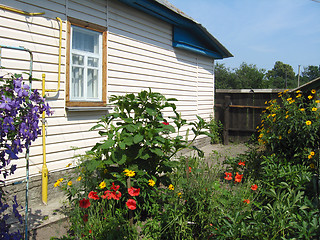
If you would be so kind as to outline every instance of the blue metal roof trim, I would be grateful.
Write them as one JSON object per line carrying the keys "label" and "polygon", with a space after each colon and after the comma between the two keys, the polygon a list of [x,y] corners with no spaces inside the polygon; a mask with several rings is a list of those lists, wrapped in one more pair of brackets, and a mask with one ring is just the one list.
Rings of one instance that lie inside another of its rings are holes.
{"label": "blue metal roof trim", "polygon": [[158,18],[164,21],[174,25],[173,32],[173,41],[172,46],[178,48],[184,49],[190,51],[217,59],[232,57],[232,54],[213,37],[204,27],[192,20],[172,10],[158,2],[153,0],[118,0],[132,7],[142,11],[148,14]]}
{"label": "blue metal roof trim", "polygon": [[199,38],[198,38],[196,34],[192,34],[188,29],[184,29],[174,26],[173,31],[173,47],[181,48],[187,50],[195,52],[199,54],[214,58],[215,59],[223,59],[223,55],[220,53],[216,51],[212,50],[212,48],[206,42]]}

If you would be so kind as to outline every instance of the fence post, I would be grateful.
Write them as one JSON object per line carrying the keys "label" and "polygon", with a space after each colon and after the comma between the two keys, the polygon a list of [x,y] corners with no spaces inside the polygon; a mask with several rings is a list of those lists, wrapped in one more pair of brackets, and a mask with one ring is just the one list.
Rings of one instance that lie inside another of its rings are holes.
{"label": "fence post", "polygon": [[229,113],[230,108],[229,106],[231,101],[231,97],[229,96],[225,96],[223,110],[224,108],[224,124],[223,137],[224,145],[228,145],[229,143],[229,133],[230,115],[230,111]]}

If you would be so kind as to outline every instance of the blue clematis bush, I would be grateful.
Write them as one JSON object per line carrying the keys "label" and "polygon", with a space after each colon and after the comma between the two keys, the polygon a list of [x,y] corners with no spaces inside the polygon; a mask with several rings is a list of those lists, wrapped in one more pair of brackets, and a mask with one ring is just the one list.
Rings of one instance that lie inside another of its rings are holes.
{"label": "blue clematis bush", "polygon": [[[18,155],[23,152],[24,149],[28,149],[32,142],[41,134],[41,130],[39,127],[39,121],[43,112],[46,112],[47,115],[51,115],[50,108],[43,98],[37,90],[31,90],[28,84],[25,83],[21,75],[9,75],[11,76],[0,77],[0,92],[1,96],[0,101],[0,174],[4,179],[13,174],[17,167],[13,160],[18,159]],[[9,213],[9,201],[2,187],[0,189],[0,239],[22,239],[20,232],[9,232],[10,225],[6,223],[10,215],[15,216],[22,225],[22,219],[18,211],[19,207],[15,196],[12,202],[12,214]],[[2,184],[5,182],[1,179]]]}

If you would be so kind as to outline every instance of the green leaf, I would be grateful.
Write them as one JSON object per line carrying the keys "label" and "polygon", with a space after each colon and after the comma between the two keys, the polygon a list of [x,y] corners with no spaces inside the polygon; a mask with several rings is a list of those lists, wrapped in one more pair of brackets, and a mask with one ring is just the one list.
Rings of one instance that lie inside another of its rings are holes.
{"label": "green leaf", "polygon": [[130,132],[135,132],[136,131],[138,127],[134,124],[128,124],[130,125],[126,125],[125,128],[127,130]]}
{"label": "green leaf", "polygon": [[150,148],[149,150],[153,153],[159,156],[163,156],[164,154],[162,150],[158,148]]}
{"label": "green leaf", "polygon": [[153,109],[147,107],[146,110],[146,111],[149,115],[154,116],[157,114],[157,113],[158,112]]}
{"label": "green leaf", "polygon": [[87,162],[86,167],[86,169],[90,172],[92,172],[98,168],[98,167],[101,163],[101,161],[98,161],[94,159],[92,160]]}
{"label": "green leaf", "polygon": [[110,139],[105,141],[103,141],[105,142],[98,147],[101,149],[108,149],[113,146],[114,146],[115,142],[114,140]]}
{"label": "green leaf", "polygon": [[123,142],[128,146],[131,146],[133,143],[133,137],[130,135],[125,137],[124,138]]}
{"label": "green leaf", "polygon": [[120,142],[119,145],[120,149],[124,150],[126,146],[127,145],[123,142]]}
{"label": "green leaf", "polygon": [[143,135],[139,134],[138,134],[134,136],[133,141],[136,145],[138,143],[140,142],[144,139]]}
{"label": "green leaf", "polygon": [[103,127],[104,127],[102,124],[98,124],[89,129],[89,131],[92,131],[98,128]]}

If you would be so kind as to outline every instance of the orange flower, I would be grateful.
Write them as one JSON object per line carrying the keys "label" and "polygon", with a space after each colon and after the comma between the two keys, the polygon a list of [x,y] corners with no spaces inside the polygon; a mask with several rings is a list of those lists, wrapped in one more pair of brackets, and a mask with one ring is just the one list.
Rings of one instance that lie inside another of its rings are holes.
{"label": "orange flower", "polygon": [[235,182],[236,182],[240,183],[242,179],[243,175],[244,174],[238,174],[238,173],[237,171],[235,178]]}
{"label": "orange flower", "polygon": [[243,202],[249,204],[250,202],[250,200],[248,199],[244,199]]}
{"label": "orange flower", "polygon": [[226,172],[225,173],[226,176],[224,178],[227,180],[232,180],[232,173]]}
{"label": "orange flower", "polygon": [[238,164],[239,165],[245,166],[245,161],[242,162],[241,159]]}
{"label": "orange flower", "polygon": [[254,191],[256,191],[258,188],[259,187],[255,184],[251,186],[251,189]]}

